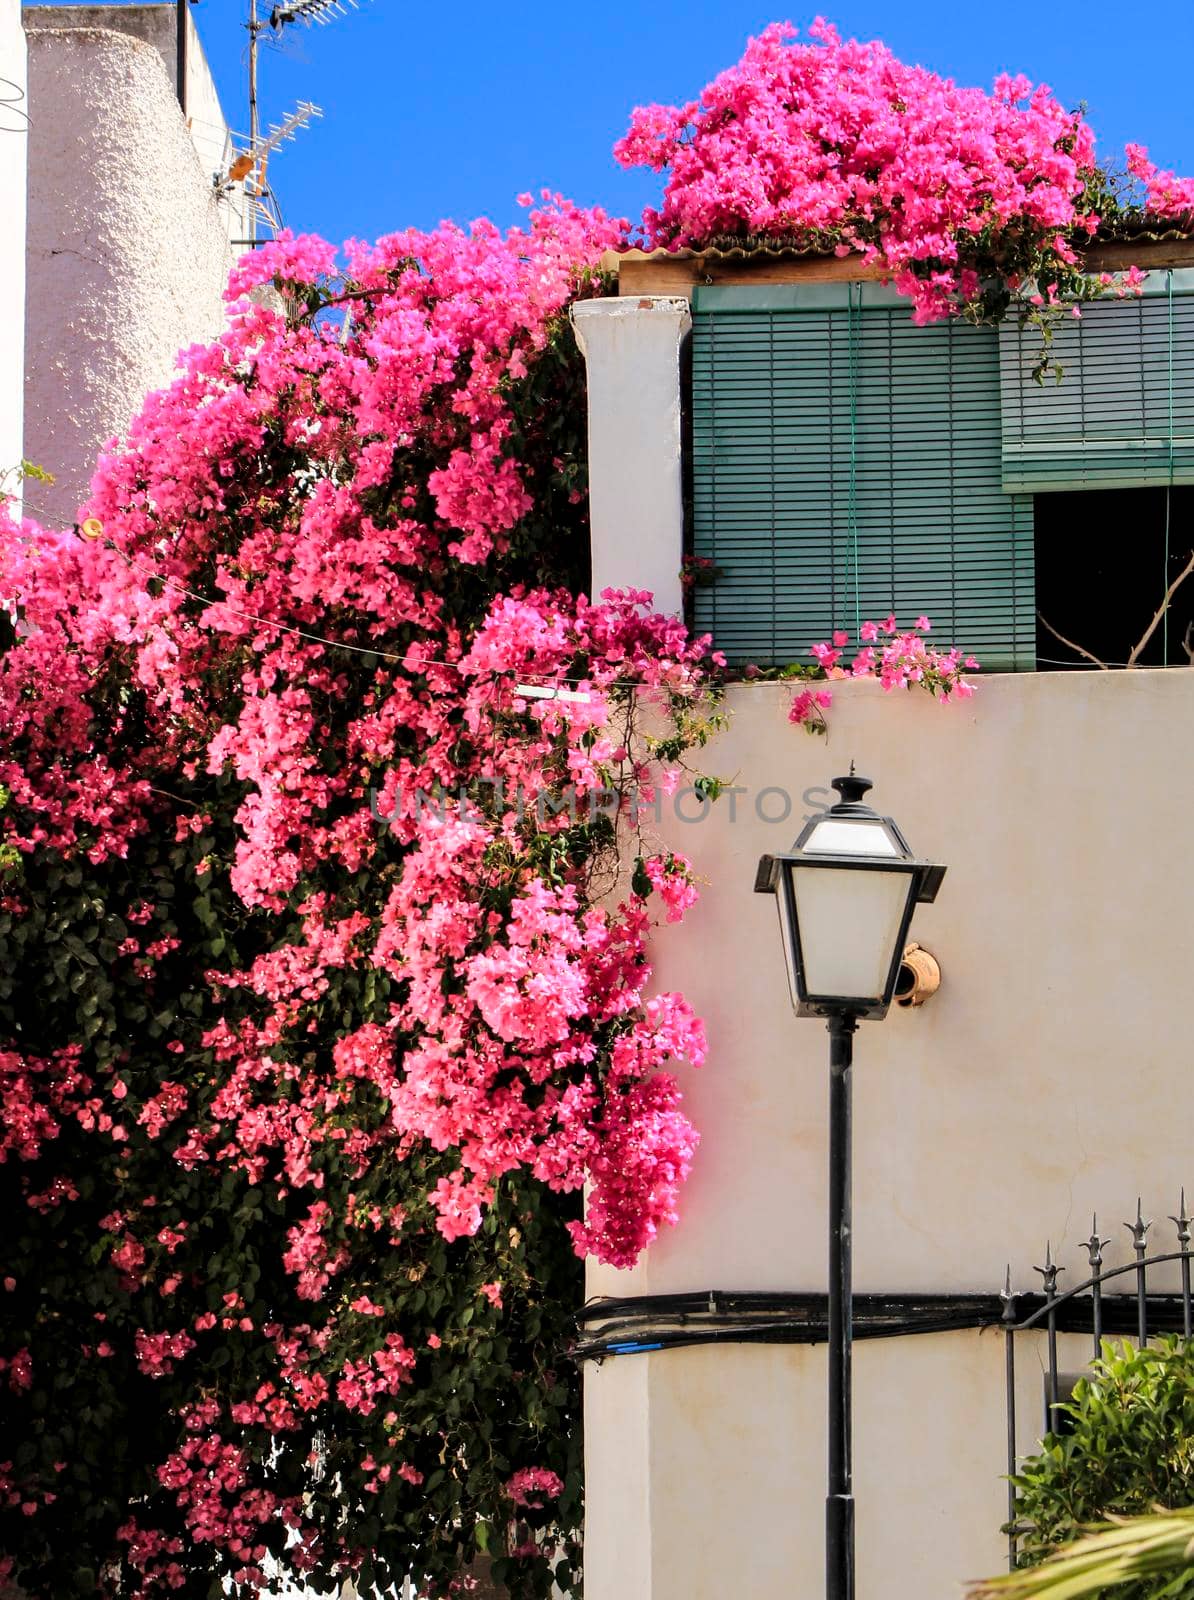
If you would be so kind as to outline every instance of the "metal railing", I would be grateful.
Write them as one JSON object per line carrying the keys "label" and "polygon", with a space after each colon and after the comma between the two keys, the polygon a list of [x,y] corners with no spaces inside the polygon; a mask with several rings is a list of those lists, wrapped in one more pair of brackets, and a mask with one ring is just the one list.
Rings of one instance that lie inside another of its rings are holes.
{"label": "metal railing", "polygon": [[[1191,1218],[1187,1213],[1184,1187],[1177,1215],[1169,1218],[1176,1226],[1178,1250],[1148,1255],[1148,1235],[1153,1220],[1144,1220],[1139,1199],[1135,1221],[1124,1224],[1132,1236],[1133,1260],[1105,1271],[1103,1249],[1112,1241],[1099,1235],[1097,1216],[1092,1219],[1092,1232],[1085,1244],[1089,1277],[1061,1292],[1057,1280],[1066,1269],[1053,1260],[1051,1244],[1046,1244],[1045,1265],[1032,1269],[1042,1275],[1042,1294],[1018,1293],[1012,1290],[1010,1264],[1001,1293],[1005,1342],[1008,1496],[1008,1567],[1016,1566],[1019,1532],[1016,1527],[1016,1492],[1012,1480],[1017,1467],[1015,1335],[1040,1330],[1046,1335],[1045,1418],[1049,1432],[1064,1426],[1064,1405],[1058,1361],[1058,1334],[1089,1332],[1093,1359],[1098,1359],[1105,1334],[1129,1334],[1141,1349],[1148,1346],[1150,1333],[1178,1332],[1189,1339],[1192,1325],[1191,1268]],[[1172,1262],[1180,1263],[1179,1294],[1148,1294],[1148,1271]],[[1105,1285],[1130,1275],[1136,1280],[1131,1293],[1105,1293]],[[1018,1318],[1016,1306],[1028,1303],[1032,1308],[1026,1316]]]}

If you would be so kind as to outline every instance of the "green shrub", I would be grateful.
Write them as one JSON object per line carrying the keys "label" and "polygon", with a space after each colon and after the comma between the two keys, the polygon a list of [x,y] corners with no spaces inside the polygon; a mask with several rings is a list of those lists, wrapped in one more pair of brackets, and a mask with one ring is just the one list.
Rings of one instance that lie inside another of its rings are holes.
{"label": "green shrub", "polygon": [[[1127,1515],[1194,1505],[1194,1345],[1170,1336],[1141,1351],[1130,1345],[1104,1342],[1102,1358],[1092,1365],[1091,1375],[1077,1383],[1072,1401],[1063,1408],[1072,1420],[1072,1433],[1046,1436],[1039,1453],[1025,1462],[1015,1480],[1017,1525],[1028,1528],[1021,1541],[1021,1565],[1036,1565],[1106,1515]],[[1194,1595],[1194,1570],[1169,1583],[1164,1577],[1114,1588],[1115,1600],[1157,1600],[1158,1596]]]}

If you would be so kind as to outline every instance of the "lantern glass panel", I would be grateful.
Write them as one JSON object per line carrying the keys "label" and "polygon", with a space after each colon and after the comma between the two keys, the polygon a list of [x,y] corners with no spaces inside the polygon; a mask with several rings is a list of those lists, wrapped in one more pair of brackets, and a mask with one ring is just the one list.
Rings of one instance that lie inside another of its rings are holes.
{"label": "lantern glass panel", "polygon": [[809,999],[824,997],[877,1001],[884,997],[909,902],[916,886],[911,872],[853,867],[803,866],[798,863],[789,864],[806,989]]}
{"label": "lantern glass panel", "polygon": [[796,955],[793,942],[794,908],[792,877],[788,871],[780,871],[775,886],[775,899],[778,912],[790,999],[793,1008],[798,1009],[800,1002],[798,988]]}
{"label": "lantern glass panel", "polygon": [[873,856],[896,857],[902,853],[885,824],[880,820],[847,820],[828,817],[815,823],[808,837],[799,847],[806,853],[827,853],[857,856]]}

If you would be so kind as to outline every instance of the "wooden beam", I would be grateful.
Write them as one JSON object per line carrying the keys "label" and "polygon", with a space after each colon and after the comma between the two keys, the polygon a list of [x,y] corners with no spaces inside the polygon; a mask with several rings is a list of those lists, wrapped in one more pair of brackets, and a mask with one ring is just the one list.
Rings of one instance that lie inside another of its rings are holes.
{"label": "wooden beam", "polygon": [[620,295],[664,295],[689,297],[697,284],[719,284],[780,285],[804,283],[876,280],[881,275],[878,269],[865,267],[857,256],[841,258],[830,256],[784,257],[765,255],[723,257],[716,253],[678,252],[631,252],[612,257],[619,274]]}
{"label": "wooden beam", "polygon": [[[776,256],[761,252],[751,255],[723,255],[717,251],[608,252],[602,266],[618,274],[620,295],[664,295],[690,298],[697,284],[740,285],[778,285],[825,282],[874,281],[883,277],[879,268],[864,266],[858,256]],[[1120,271],[1134,265],[1145,271],[1194,266],[1194,238],[1186,239],[1095,242],[1086,250],[1085,263],[1090,272]]]}
{"label": "wooden beam", "polygon": [[1086,252],[1085,261],[1088,270],[1095,272],[1125,270],[1134,265],[1143,270],[1162,270],[1170,268],[1194,267],[1194,238],[1150,241],[1115,240],[1093,243]]}

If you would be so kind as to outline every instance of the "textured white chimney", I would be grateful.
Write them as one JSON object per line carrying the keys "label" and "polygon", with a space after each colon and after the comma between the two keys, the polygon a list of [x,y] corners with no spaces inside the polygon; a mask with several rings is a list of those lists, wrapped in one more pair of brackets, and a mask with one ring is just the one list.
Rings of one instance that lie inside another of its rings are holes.
{"label": "textured white chimney", "polygon": [[6,312],[0,319],[0,487],[9,492],[20,487],[15,471],[23,455],[23,398],[27,149],[28,143],[26,49],[19,0],[0,0],[0,217],[4,218],[5,248],[0,254],[0,297]]}

